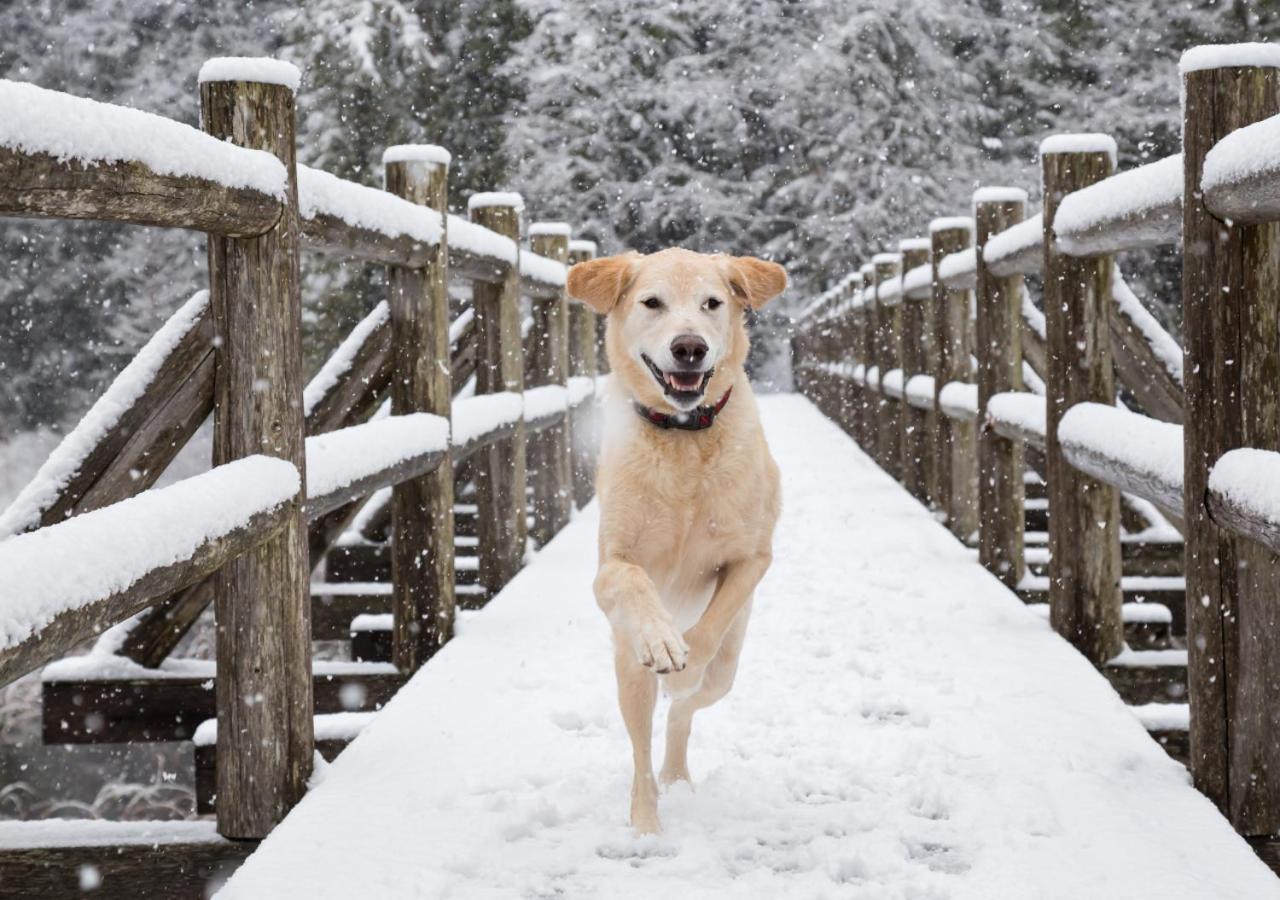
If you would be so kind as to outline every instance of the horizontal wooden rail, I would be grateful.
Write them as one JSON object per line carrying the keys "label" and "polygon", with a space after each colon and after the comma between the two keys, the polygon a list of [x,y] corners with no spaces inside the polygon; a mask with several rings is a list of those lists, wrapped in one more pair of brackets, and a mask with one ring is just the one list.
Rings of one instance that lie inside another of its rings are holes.
{"label": "horizontal wooden rail", "polygon": [[1011,440],[1019,441],[1041,449],[1045,448],[1046,436],[1046,401],[1044,397],[1024,392],[1005,392],[991,396],[986,409],[987,420],[995,432]]}
{"label": "horizontal wooden rail", "polygon": [[1043,268],[1043,229],[1041,216],[1037,214],[990,238],[984,249],[983,259],[992,273],[1000,277],[1041,272]]}
{"label": "horizontal wooden rail", "polygon": [[277,534],[294,515],[293,500],[300,486],[296,468],[282,460],[259,456],[242,459],[178,483],[0,543],[0,582],[21,587],[8,616],[26,624],[23,631],[7,626],[0,651],[0,684],[5,684],[62,655],[149,605],[158,597],[204,578],[227,562]]}
{"label": "horizontal wooden rail", "polygon": [[975,423],[978,418],[978,391],[976,383],[950,382],[941,388],[938,397],[939,409],[947,416],[960,422]]}
{"label": "horizontal wooden rail", "polygon": [[1061,252],[1075,256],[1093,256],[1176,243],[1181,235],[1183,184],[1182,155],[1178,154],[1147,165],[1115,174],[1095,184],[1066,196],[1057,211],[1054,223],[1055,242]]}
{"label": "horizontal wooden rail", "polygon": [[1073,467],[1115,487],[1173,511],[1183,509],[1183,434],[1180,426],[1150,418],[1115,407],[1092,403],[1083,403],[1073,407],[1064,415],[1060,425],[1059,438],[1065,458]]}
{"label": "horizontal wooden rail", "polygon": [[1227,135],[1212,148],[1205,157],[1201,182],[1207,208],[1217,216],[1237,222],[1254,224],[1280,220],[1280,155],[1276,149],[1280,144],[1280,116],[1274,116],[1239,129]]}
{"label": "horizontal wooden rail", "polygon": [[1280,554],[1280,506],[1274,486],[1280,484],[1280,452],[1243,448],[1227,452],[1216,461],[1209,477],[1207,496],[1208,510],[1215,523],[1237,534],[1262,544]]}

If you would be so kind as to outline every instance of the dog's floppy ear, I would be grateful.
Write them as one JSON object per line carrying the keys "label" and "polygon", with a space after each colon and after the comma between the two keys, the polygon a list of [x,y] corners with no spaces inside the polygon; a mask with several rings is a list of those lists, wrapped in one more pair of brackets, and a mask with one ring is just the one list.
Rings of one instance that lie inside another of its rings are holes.
{"label": "dog's floppy ear", "polygon": [[634,261],[639,258],[639,253],[629,252],[625,254],[580,262],[572,266],[568,271],[567,290],[570,296],[588,305],[600,315],[607,315],[621,296],[631,278]]}
{"label": "dog's floppy ear", "polygon": [[783,267],[775,263],[751,257],[728,257],[728,281],[731,289],[738,298],[753,308],[759,308],[784,291],[787,285],[787,277]]}

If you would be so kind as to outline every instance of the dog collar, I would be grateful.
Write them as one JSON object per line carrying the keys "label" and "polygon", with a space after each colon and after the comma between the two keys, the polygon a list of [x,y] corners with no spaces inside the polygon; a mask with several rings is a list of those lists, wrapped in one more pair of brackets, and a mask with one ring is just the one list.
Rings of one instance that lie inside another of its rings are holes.
{"label": "dog collar", "polygon": [[639,415],[651,424],[664,430],[669,429],[696,431],[709,428],[728,402],[732,390],[731,386],[715,405],[700,406],[687,413],[667,414],[642,405],[637,401],[633,401],[634,408]]}

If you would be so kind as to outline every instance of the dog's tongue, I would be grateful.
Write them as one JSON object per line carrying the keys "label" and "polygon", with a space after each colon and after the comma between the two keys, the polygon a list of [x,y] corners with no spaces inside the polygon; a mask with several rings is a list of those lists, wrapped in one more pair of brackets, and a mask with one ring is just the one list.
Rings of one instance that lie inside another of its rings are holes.
{"label": "dog's tongue", "polygon": [[703,373],[697,372],[670,372],[666,374],[668,382],[671,386],[679,390],[695,390],[700,386],[703,378]]}

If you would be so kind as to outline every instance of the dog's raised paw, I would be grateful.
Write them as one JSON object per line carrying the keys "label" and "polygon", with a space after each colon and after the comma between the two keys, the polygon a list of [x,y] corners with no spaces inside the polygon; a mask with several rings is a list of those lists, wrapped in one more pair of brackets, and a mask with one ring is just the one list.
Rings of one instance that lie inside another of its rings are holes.
{"label": "dog's raised paw", "polygon": [[689,649],[681,634],[670,621],[664,621],[655,617],[643,622],[637,630],[636,638],[638,658],[641,664],[660,674],[682,671],[688,663]]}

